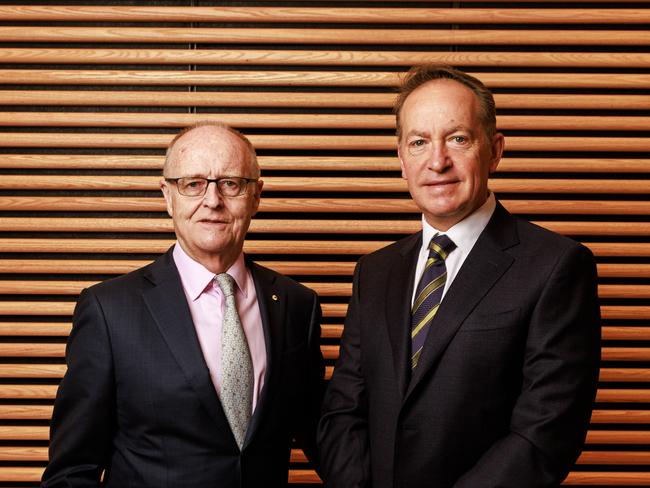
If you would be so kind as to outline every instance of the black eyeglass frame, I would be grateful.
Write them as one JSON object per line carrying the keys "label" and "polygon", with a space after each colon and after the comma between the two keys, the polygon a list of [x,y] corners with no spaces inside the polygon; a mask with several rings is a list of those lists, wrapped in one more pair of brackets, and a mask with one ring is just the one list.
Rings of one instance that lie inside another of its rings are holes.
{"label": "black eyeglass frame", "polygon": [[[238,176],[226,176],[213,179],[196,176],[186,176],[182,177],[172,178],[164,177],[165,181],[176,183],[176,187],[180,195],[188,197],[200,197],[205,196],[208,187],[210,183],[214,182],[217,188],[218,193],[223,197],[228,198],[233,198],[245,195],[249,183],[259,181],[259,178],[250,178]],[[202,193],[195,195],[187,195],[181,192],[180,188],[178,185],[178,181],[185,179],[195,179],[202,180],[207,182]],[[223,180],[233,180],[236,179],[245,181],[245,185],[241,186],[241,191],[236,195],[224,195],[219,186],[219,182]]]}

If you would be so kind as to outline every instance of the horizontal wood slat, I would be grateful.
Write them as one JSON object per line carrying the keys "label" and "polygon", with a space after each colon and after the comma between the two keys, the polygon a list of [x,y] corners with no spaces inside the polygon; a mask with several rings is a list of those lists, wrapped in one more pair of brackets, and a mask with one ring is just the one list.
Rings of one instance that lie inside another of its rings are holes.
{"label": "horizontal wood slat", "polygon": [[[23,196],[0,196],[0,211],[134,211],[138,212],[149,211],[157,211],[162,212],[166,211],[163,199],[159,197],[105,197],[63,196],[59,197]],[[301,198],[297,196],[290,198],[274,198],[266,195],[261,201],[260,212],[364,213],[380,213],[397,214],[418,212],[415,204],[409,199],[367,198]],[[505,207],[512,212],[518,214],[546,214],[551,213],[562,214],[599,215],[645,215],[650,213],[650,201],[574,200],[501,200]]]}
{"label": "horizontal wood slat", "polygon": [[[13,420],[26,419],[34,419],[47,420],[51,417],[52,409],[52,405],[35,405],[5,404],[0,406],[0,419],[9,419]],[[650,411],[644,410],[594,410],[592,417],[592,423],[596,424],[603,423],[629,423],[633,422],[646,424],[650,422]],[[12,450],[17,454],[22,452],[24,456],[29,456],[34,450],[38,451],[38,448],[32,448],[10,447],[0,446],[0,460],[4,460],[2,457]],[[307,461],[301,451],[294,451],[292,453],[292,460],[299,462]],[[622,458],[617,464],[624,461]]]}
{"label": "horizontal wood slat", "polygon": [[607,9],[533,8],[502,9],[486,8],[374,8],[290,7],[266,7],[262,6],[248,7],[177,7],[107,6],[98,7],[86,6],[0,6],[0,20],[33,21],[83,21],[166,22],[245,22],[270,23],[274,22],[341,23],[383,23],[428,24],[440,23],[505,24],[531,23],[554,24],[614,24],[618,23],[633,24],[642,24],[650,22],[650,14],[646,9],[628,8]]}
{"label": "horizontal wood slat", "polygon": [[[395,129],[395,119],[393,115],[341,114],[261,114],[257,113],[234,114],[230,113],[208,114],[117,113],[76,113],[72,118],[69,113],[37,112],[0,112],[0,126],[61,127],[84,127],[89,126],[110,128],[117,127],[150,128],[181,128],[200,121],[219,121],[240,128],[263,128],[286,129],[306,128],[323,129]],[[639,131],[647,129],[650,125],[650,117],[629,116],[613,118],[609,116],[503,116],[497,118],[498,130],[550,130]]]}
{"label": "horizontal wood slat", "polygon": [[[175,242],[171,239],[82,239],[78,238],[60,239],[31,238],[27,239],[17,238],[0,238],[0,252],[16,252],[75,253],[91,252],[106,253],[163,253]],[[276,241],[248,240],[244,246],[244,251],[253,254],[323,254],[344,255],[365,254],[374,251],[391,243],[391,241],[331,241],[327,240],[307,241]],[[596,256],[650,256],[650,243],[591,243],[585,243]]]}
{"label": "horizontal wood slat", "polygon": [[[65,337],[70,333],[71,323],[49,322],[5,322],[0,322],[0,334],[4,336],[56,336]],[[602,336],[604,340],[618,341],[635,340],[642,340],[646,341],[650,340],[650,327],[622,326],[608,325],[602,327]],[[343,325],[327,324],[322,324],[322,331],[323,337],[332,338],[340,338],[343,329]],[[283,264],[287,268],[284,272],[289,274],[295,269],[287,264]],[[275,269],[280,268],[272,263],[262,261],[261,264],[268,265]],[[349,264],[352,269],[355,263],[342,263]],[[330,263],[328,263],[327,269],[331,269]],[[610,348],[610,352],[614,349]]]}
{"label": "horizontal wood slat", "polygon": [[[46,302],[38,301],[2,301],[0,304],[0,315],[15,316],[15,315],[36,316],[68,316],[72,315],[75,302],[70,302],[50,301]],[[618,306],[601,306],[601,313],[603,320],[650,320],[650,306],[636,306],[632,305]],[[347,309],[347,304],[333,303],[322,303],[323,316],[327,318],[337,318],[345,316]]]}
{"label": "horizontal wood slat", "polygon": [[[53,400],[55,396],[57,385],[29,384],[6,384],[0,390],[0,399],[13,400],[27,399],[38,400]],[[650,432],[626,430],[622,431],[591,431],[587,438],[587,444],[622,444],[627,443],[644,444],[650,443]],[[645,403],[650,396],[650,390],[644,389],[599,389],[596,401],[606,403]],[[7,426],[0,426],[0,428],[7,428]],[[12,426],[15,428],[24,426]]]}
{"label": "horizontal wood slat", "polygon": [[32,336],[67,337],[71,329],[71,324],[68,322],[64,323],[60,322],[14,322],[2,321],[0,324],[0,335],[9,337],[14,336]]}
{"label": "horizontal wood slat", "polygon": [[650,32],[638,31],[633,37],[625,30],[504,30],[473,29],[469,30],[449,29],[352,29],[330,28],[321,29],[305,28],[234,28],[230,27],[210,28],[193,27],[189,28],[164,27],[143,29],[139,27],[68,27],[44,26],[36,30],[31,27],[15,26],[0,26],[0,38],[7,42],[55,42],[69,43],[73,42],[148,43],[216,43],[239,44],[249,43],[290,44],[337,44],[376,45],[379,38],[384,45],[412,45],[423,44],[446,45],[525,45],[620,46],[650,45]]}
{"label": "horizontal wood slat", "polygon": [[[163,156],[149,156],[138,154],[130,154],[125,156],[113,155],[43,154],[16,154],[0,153],[0,168],[12,169],[107,169],[162,170]],[[608,173],[650,173],[650,159],[614,158],[548,158],[542,157],[526,158],[520,157],[516,158],[504,157],[497,168],[499,173],[509,172]],[[400,171],[399,160],[395,157],[386,157],[314,156],[262,156],[257,157],[263,170],[293,170],[312,171],[327,170],[344,172],[349,171]]]}
{"label": "horizontal wood slat", "polygon": [[[650,433],[646,432],[638,432],[622,430],[614,431],[600,431],[590,430],[587,435],[587,444],[603,444],[614,445],[623,443],[644,444],[650,443]],[[0,440],[6,440],[10,439],[21,440],[48,440],[49,428],[40,426],[0,426]]]}
{"label": "horizontal wood slat", "polygon": [[[13,295],[78,295],[82,289],[92,286],[96,281],[37,280],[22,280],[0,280],[0,294]],[[634,285],[599,285],[599,295],[601,299],[613,298],[620,299],[650,299],[650,285]],[[304,285],[316,291],[321,297],[347,297],[351,295],[352,287],[351,283],[303,282]],[[650,360],[650,352],[647,359]]]}
{"label": "horizontal wood slat", "polygon": [[[123,274],[148,264],[150,260],[102,259],[85,260],[81,259],[63,259],[59,260],[41,259],[0,259],[0,273],[14,273],[19,270],[21,274]],[[284,274],[301,275],[351,276],[355,266],[355,262],[317,261],[268,261],[260,260],[259,263]],[[642,263],[627,264],[622,263],[614,264],[598,264],[598,275],[603,278],[650,278],[650,264]],[[616,329],[610,328],[613,333],[628,333],[632,334],[643,333],[631,327],[622,327]],[[629,338],[650,340],[650,327],[648,327],[648,335],[644,337],[627,337]]]}
{"label": "horizontal wood slat", "polygon": [[650,410],[635,410],[631,409],[619,410],[620,409],[602,410],[596,408],[593,412],[591,418],[591,424],[631,424],[636,423],[644,425],[650,423]]}
{"label": "horizontal wood slat", "polygon": [[532,68],[650,68],[650,53],[635,52],[625,53],[591,52],[548,52],[538,53],[516,52],[492,52],[488,55],[471,51],[441,52],[425,51],[353,51],[337,52],[325,50],[288,50],[230,49],[226,50],[210,49],[181,50],[177,49],[101,49],[68,48],[50,49],[28,48],[7,48],[0,51],[0,62],[23,64],[89,64],[112,65],[132,64],[151,65],[237,65],[318,66],[361,66],[365,67],[394,66],[408,67],[420,63],[442,64],[460,66],[495,66]]}
{"label": "horizontal wood slat", "polygon": [[[16,84],[39,85],[45,84],[82,86],[86,85],[169,86],[189,85],[200,86],[267,86],[310,87],[314,86],[335,87],[396,87],[399,83],[400,73],[369,71],[309,71],[305,70],[293,71],[278,70],[260,71],[238,71],[128,70],[49,69],[40,67],[36,72],[39,76],[34,76],[34,69],[0,69],[0,79],[7,84]],[[650,74],[640,73],[582,73],[575,70],[565,73],[469,73],[480,77],[489,88],[520,88],[555,89],[559,88],[622,89],[644,89],[650,87]]]}
{"label": "horizontal wood slat", "polygon": [[[609,472],[604,471],[600,472],[571,472],[562,486],[601,486],[605,487],[618,486],[650,486],[650,473],[642,472]],[[0,481],[23,481],[27,482],[39,480],[43,468],[14,468],[0,467]],[[290,483],[319,484],[319,478],[313,470],[297,470],[293,469],[289,471],[289,477]]]}
{"label": "horizontal wood slat", "polygon": [[[0,147],[69,148],[81,148],[104,149],[108,148],[141,149],[163,149],[170,141],[174,134],[150,134],[93,132],[91,137],[86,133],[62,133],[0,132]],[[273,134],[252,134],[249,138],[257,149],[338,150],[358,151],[386,150],[395,150],[395,136],[365,135],[294,135],[290,136]],[[579,151],[590,152],[602,151],[617,152],[642,152],[650,146],[650,137],[578,137],[570,136],[562,137],[540,136],[513,136],[508,138],[508,149],[512,151],[560,151],[575,152]]]}
{"label": "horizontal wood slat", "polygon": [[[315,108],[392,108],[396,97],[395,93],[336,92],[336,97],[327,92],[245,92],[217,91],[195,92],[161,91],[152,92],[134,91],[66,90],[0,90],[0,105],[45,105],[65,107],[70,105],[81,106],[136,106],[159,107],[195,106],[208,107],[272,107],[285,108],[292,107]],[[497,93],[493,95],[498,109],[551,109],[574,110],[596,109],[617,110],[650,110],[650,98],[642,95],[618,94],[615,98],[610,95],[549,93],[545,94],[530,93],[522,94],[513,93],[503,94]]]}
{"label": "horizontal wood slat", "polygon": [[[0,322],[0,333],[4,336],[32,336],[67,337],[70,331],[71,324],[63,322],[13,322],[4,320],[6,321]],[[639,340],[650,340],[650,327],[606,325],[602,327],[602,336],[604,340],[616,341]],[[322,324],[322,337],[338,339],[341,337],[343,326],[339,324]],[[617,350],[609,348],[610,353]],[[262,262],[265,265],[270,263]]]}
{"label": "horizontal wood slat", "polygon": [[[36,188],[43,190],[69,190],[73,191],[84,190],[126,191],[141,190],[158,191],[161,178],[156,176],[33,175],[4,175],[0,180],[0,189],[30,190]],[[619,194],[621,185],[625,187],[627,194],[641,194],[646,195],[650,193],[650,178],[642,180],[634,179],[569,179],[499,178],[490,179],[490,186],[496,193],[564,193]],[[406,181],[400,178],[376,177],[356,177],[351,179],[344,177],[278,177],[271,176],[263,178],[265,192],[281,191],[340,192],[407,192]]]}
{"label": "horizontal wood slat", "polygon": [[[49,232],[119,232],[123,233],[134,232],[173,232],[172,219],[129,218],[34,218],[0,217],[0,231]],[[284,233],[307,234],[320,233],[343,234],[380,234],[384,233],[401,234],[417,232],[421,226],[420,221],[412,220],[326,220],[322,219],[314,220],[257,219],[252,221],[249,233]],[[585,235],[630,236],[650,236],[650,226],[645,222],[628,222],[608,221],[586,222],[562,222],[532,221],[536,224],[562,234],[577,236]],[[646,269],[643,265],[638,270]]]}
{"label": "horizontal wood slat", "polygon": [[[35,379],[61,379],[66,371],[66,366],[61,364],[0,364],[0,378]],[[16,344],[13,348],[0,343],[0,351],[2,355],[10,358],[14,357],[27,358],[65,358],[65,349],[63,344],[36,347],[24,344]],[[650,369],[634,368],[605,368],[601,370],[600,379],[603,383],[614,382],[633,382],[648,381],[650,377]],[[326,359],[336,360],[339,353],[327,348],[331,346],[323,346],[323,352]],[[650,360],[650,354],[646,351],[642,358],[636,360]],[[2,417],[2,409],[0,409],[0,420]]]}

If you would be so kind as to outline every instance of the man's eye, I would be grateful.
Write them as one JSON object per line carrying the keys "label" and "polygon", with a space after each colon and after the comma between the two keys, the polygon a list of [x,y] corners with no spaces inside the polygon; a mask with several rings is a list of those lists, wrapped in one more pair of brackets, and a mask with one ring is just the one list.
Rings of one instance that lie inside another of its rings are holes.
{"label": "man's eye", "polygon": [[418,140],[411,141],[410,145],[416,147],[420,147],[424,145],[425,143],[426,142],[422,139],[416,139]]}
{"label": "man's eye", "polygon": [[452,140],[457,143],[465,143],[467,140],[468,139],[464,136],[460,136],[458,135],[452,137]]}
{"label": "man's eye", "polygon": [[196,188],[201,186],[202,184],[202,182],[198,180],[195,180],[187,182],[185,186],[189,188]]}

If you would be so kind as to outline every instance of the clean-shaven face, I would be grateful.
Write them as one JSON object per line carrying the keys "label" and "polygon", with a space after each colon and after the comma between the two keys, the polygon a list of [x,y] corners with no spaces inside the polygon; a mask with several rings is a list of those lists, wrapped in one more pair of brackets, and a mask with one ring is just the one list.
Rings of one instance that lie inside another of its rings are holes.
{"label": "clean-shaven face", "polygon": [[[190,197],[179,194],[176,184],[162,179],[161,186],[169,214],[172,218],[177,239],[182,248],[190,257],[206,266],[217,258],[232,263],[242,250],[244,239],[252,217],[256,212],[259,206],[262,181],[248,183],[246,191],[242,196],[226,198],[220,195],[215,183],[210,183],[204,196]],[[201,126],[188,132],[176,141],[169,155],[169,162],[165,172],[166,178],[201,177],[213,179],[228,176],[254,178],[258,176],[249,152],[243,141],[225,129],[211,126]]]}
{"label": "clean-shaven face", "polygon": [[503,136],[499,133],[490,139],[481,123],[479,100],[472,90],[457,81],[441,79],[429,82],[419,87],[408,96],[399,112],[402,126],[402,136],[398,148],[403,178],[407,180],[410,194],[423,213],[428,223],[440,230],[446,230],[469,215],[486,201],[488,194],[488,176],[497,168],[503,149]]}

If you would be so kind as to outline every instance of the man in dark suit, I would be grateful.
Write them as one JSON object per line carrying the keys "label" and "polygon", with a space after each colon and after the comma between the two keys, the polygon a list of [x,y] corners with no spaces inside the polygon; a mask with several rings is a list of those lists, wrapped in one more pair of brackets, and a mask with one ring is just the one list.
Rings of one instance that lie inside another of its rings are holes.
{"label": "man in dark suit", "polygon": [[526,488],[559,486],[578,456],[588,427],[598,379],[600,329],[595,265],[591,252],[578,243],[514,217],[503,208],[488,189],[488,175],[497,168],[504,146],[504,137],[497,132],[493,97],[479,80],[451,68],[425,66],[413,69],[405,80],[396,106],[398,145],[403,177],[407,180],[410,193],[423,214],[423,230],[359,260],[338,360],[326,396],[318,433],[322,472],[327,488]]}
{"label": "man in dark suit", "polygon": [[85,290],[79,297],[67,350],[68,370],[58,390],[51,427],[50,461],[43,477],[42,487],[189,488],[250,488],[287,485],[290,448],[294,436],[313,460],[316,425],[320,407],[323,366],[319,345],[321,309],[315,293],[297,283],[250,261],[242,252],[245,235],[259,204],[262,184],[254,149],[242,134],[224,125],[205,123],[183,130],[172,142],[167,152],[161,188],[174,223],[177,244],[149,266]]}

